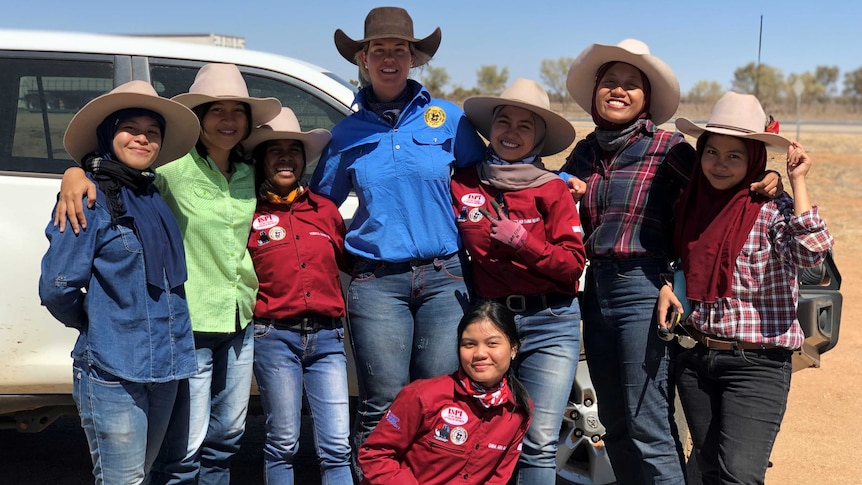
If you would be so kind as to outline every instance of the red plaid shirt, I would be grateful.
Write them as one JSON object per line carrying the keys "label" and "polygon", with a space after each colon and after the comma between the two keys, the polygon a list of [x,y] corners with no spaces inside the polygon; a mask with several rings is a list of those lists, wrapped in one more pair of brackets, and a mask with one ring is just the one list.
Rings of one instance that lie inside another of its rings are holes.
{"label": "red plaid shirt", "polygon": [[719,298],[714,304],[692,301],[692,313],[687,321],[704,333],[745,342],[771,344],[793,350],[801,348],[804,336],[796,316],[796,307],[798,296],[798,268],[815,266],[822,263],[828,250],[833,246],[833,240],[816,207],[798,216],[794,216],[793,201],[786,193],[764,205],[756,222],[737,259],[733,277],[732,298]]}
{"label": "red plaid shirt", "polygon": [[607,160],[593,133],[578,143],[561,170],[586,181],[587,189],[580,203],[580,216],[585,236],[584,244],[588,258],[662,258],[673,259],[671,241],[674,225],[674,208],[682,190],[688,182],[696,157],[694,148],[686,142],[682,134],[659,129],[650,120],[646,120],[623,148]]}

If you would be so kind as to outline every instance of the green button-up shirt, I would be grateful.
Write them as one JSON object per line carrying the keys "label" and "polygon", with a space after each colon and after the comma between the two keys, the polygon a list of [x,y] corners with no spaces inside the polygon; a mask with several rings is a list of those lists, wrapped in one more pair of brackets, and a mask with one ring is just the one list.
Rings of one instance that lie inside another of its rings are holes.
{"label": "green button-up shirt", "polygon": [[236,164],[229,182],[210,159],[201,157],[195,148],[186,156],[157,168],[156,184],[163,198],[177,219],[182,232],[189,277],[185,287],[194,332],[214,332],[227,333],[236,331],[237,313],[242,329],[251,321],[258,287],[258,281],[246,246],[256,204],[253,167],[245,164]]}

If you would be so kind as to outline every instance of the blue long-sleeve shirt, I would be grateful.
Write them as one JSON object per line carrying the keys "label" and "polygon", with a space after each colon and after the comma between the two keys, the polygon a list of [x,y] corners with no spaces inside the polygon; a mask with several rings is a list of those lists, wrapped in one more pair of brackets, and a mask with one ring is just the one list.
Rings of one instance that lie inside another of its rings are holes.
{"label": "blue long-sleeve shirt", "polygon": [[[142,244],[134,232],[131,217],[121,217],[116,224],[112,222],[104,194],[99,189],[95,206],[91,210],[84,204],[88,226],[78,234],[71,231],[62,232],[49,221],[46,230],[50,245],[42,261],[39,294],[43,305],[66,326],[77,328],[80,332],[72,353],[73,359],[91,364],[122,379],[134,382],[164,382],[191,377],[197,370],[191,324],[183,286],[166,290],[147,284]],[[154,193],[155,203],[165,203]]]}
{"label": "blue long-sleeve shirt", "polygon": [[361,109],[337,124],[332,131],[332,140],[324,152],[311,180],[311,189],[341,205],[352,189],[359,198],[359,206],[345,238],[345,249],[352,254],[370,259],[392,262],[402,262],[414,259],[428,259],[456,252],[461,247],[452,206],[449,184],[453,169],[473,165],[482,160],[486,146],[460,108],[451,102],[431,98],[428,92],[414,81],[408,80],[417,95],[403,108],[395,127],[363,105],[368,87],[359,92],[355,101]]}

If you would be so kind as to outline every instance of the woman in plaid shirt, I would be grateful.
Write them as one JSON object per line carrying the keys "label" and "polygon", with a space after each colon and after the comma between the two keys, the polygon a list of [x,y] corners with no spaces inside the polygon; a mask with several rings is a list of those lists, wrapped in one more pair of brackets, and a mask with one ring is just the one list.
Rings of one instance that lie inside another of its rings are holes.
{"label": "woman in plaid shirt", "polygon": [[[703,483],[763,483],[771,450],[785,411],[792,369],[791,352],[801,347],[804,336],[796,316],[798,268],[815,266],[821,263],[834,242],[816,208],[810,202],[805,179],[812,162],[800,144],[763,130],[767,119],[756,97],[729,92],[718,101],[706,126],[701,127],[685,119],[676,120],[677,129],[697,138],[697,165],[678,207],[674,242],[682,260],[692,312],[681,329],[698,343],[676,356],[677,385],[691,433]],[[784,194],[772,200],[750,193],[748,185],[766,168],[767,148],[787,149],[787,173],[795,198]],[[670,286],[662,287],[656,313],[662,326],[669,325],[664,316],[671,307],[683,311]]]}
{"label": "woman in plaid shirt", "polygon": [[[597,394],[600,418],[607,430],[603,438],[619,484],[679,484],[685,481],[682,449],[677,441],[673,410],[674,393],[670,373],[670,346],[656,335],[655,304],[669,260],[675,260],[672,244],[674,206],[693,169],[696,153],[680,133],[659,128],[675,114],[680,98],[678,81],[671,69],[638,40],[626,39],[615,46],[594,44],[586,48],[571,65],[566,88],[579,105],[591,114],[597,129],[577,144],[562,170],[576,176],[568,181],[576,196],[582,194],[580,212],[586,253],[590,263],[586,275],[582,312],[584,325],[583,336],[590,373]],[[771,174],[761,182],[752,184],[751,189],[767,194],[777,186],[778,174]]]}

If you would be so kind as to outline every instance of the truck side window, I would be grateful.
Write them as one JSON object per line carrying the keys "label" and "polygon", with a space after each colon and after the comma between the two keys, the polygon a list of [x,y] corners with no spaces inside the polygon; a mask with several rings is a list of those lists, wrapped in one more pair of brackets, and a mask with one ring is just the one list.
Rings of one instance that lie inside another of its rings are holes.
{"label": "truck side window", "polygon": [[[301,81],[284,76],[272,77],[247,71],[243,66],[239,66],[247,83],[250,97],[276,97],[283,106],[290,107],[296,115],[303,131],[319,128],[331,130],[334,125],[346,116],[343,106],[336,108],[341,105],[325,93]],[[186,92],[193,82],[199,66],[177,65],[168,60],[163,64],[150,60],[150,76],[154,87],[161,96],[170,97]],[[314,171],[316,163],[308,166],[305,172],[308,178]]]}
{"label": "truck side window", "polygon": [[0,57],[0,119],[7,120],[0,125],[0,171],[5,171],[59,174],[74,163],[65,151],[63,144],[63,138],[67,125],[76,112],[89,101],[113,88],[113,65],[109,62],[49,59],[28,59],[9,57]]}

